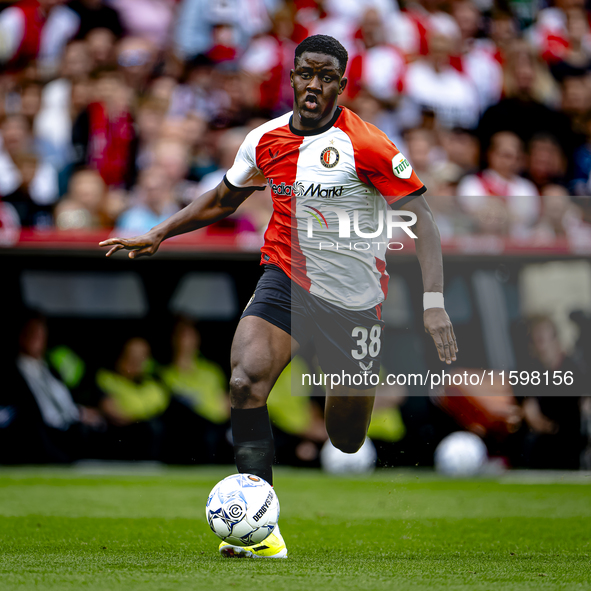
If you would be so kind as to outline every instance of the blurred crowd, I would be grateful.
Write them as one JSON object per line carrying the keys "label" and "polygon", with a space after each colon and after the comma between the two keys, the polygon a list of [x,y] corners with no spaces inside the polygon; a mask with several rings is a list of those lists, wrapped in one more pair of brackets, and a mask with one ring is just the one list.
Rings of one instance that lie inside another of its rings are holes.
{"label": "blurred crowd", "polygon": [[[69,463],[81,460],[155,461],[176,464],[230,464],[233,460],[228,379],[221,368],[202,354],[200,328],[191,320],[181,317],[173,321],[165,356],[156,361],[149,340],[140,334],[117,341],[109,359],[102,363],[80,357],[76,349],[50,338],[47,318],[29,309],[20,319],[12,353],[1,360],[3,386],[0,390],[0,464],[49,463]],[[368,436],[375,444],[381,466],[432,466],[435,448],[450,432],[469,430],[485,440],[490,456],[506,467],[570,469],[591,468],[591,411],[587,356],[583,337],[570,355],[561,346],[555,324],[548,316],[535,316],[520,325],[525,340],[521,370],[569,374],[573,377],[570,387],[528,384],[504,389],[479,388],[460,393],[433,389],[430,396],[413,396],[406,387],[379,385]],[[302,375],[320,372],[312,347],[304,347],[276,382],[267,403],[274,434],[277,464],[319,467],[322,447],[328,438],[323,419],[325,392],[320,380],[305,380]]]}
{"label": "blurred crowd", "polygon": [[[102,361],[81,357],[75,347],[58,342],[56,334],[51,336],[48,319],[36,310],[22,310],[12,345],[0,362],[3,378],[0,390],[0,464],[47,463],[69,463],[81,460],[155,461],[176,464],[228,464],[233,462],[228,379],[220,366],[206,358],[201,351],[201,333],[197,323],[185,317],[172,318],[169,342],[160,348],[163,356],[156,359],[150,342],[142,333],[122,339]],[[297,357],[293,363],[279,378],[269,401],[269,410],[277,444],[277,458],[280,463],[312,465],[317,461],[319,448],[328,438],[324,425],[322,405],[312,402],[312,389],[301,385],[300,374],[308,371],[306,362]],[[292,393],[292,384],[298,384],[297,391]]]}
{"label": "blurred crowd", "polygon": [[226,378],[221,368],[200,355],[200,334],[193,322],[180,318],[175,322],[170,340],[168,363],[160,364],[155,361],[148,340],[138,334],[119,343],[106,363],[97,365],[81,358],[75,350],[64,344],[48,347],[49,332],[47,319],[37,312],[27,311],[22,318],[15,347],[3,364],[3,387],[0,396],[0,463],[66,463],[85,458],[109,460],[155,460],[181,464],[200,463],[228,463],[232,460],[231,441],[226,438],[230,413]]}
{"label": "blurred crowd", "polygon": [[[25,0],[0,3],[0,226],[72,229],[115,228],[118,233],[140,233],[161,221],[222,180],[248,130],[292,109],[292,90],[288,81],[295,47],[305,36],[321,33],[336,37],[349,50],[348,85],[341,102],[384,131],[404,152],[426,185],[444,239],[475,233],[540,241],[567,236],[589,241],[591,214],[591,26],[585,0],[420,0],[398,4],[396,0]],[[260,233],[267,225],[272,205],[268,192],[252,195],[231,219],[207,231]]]}

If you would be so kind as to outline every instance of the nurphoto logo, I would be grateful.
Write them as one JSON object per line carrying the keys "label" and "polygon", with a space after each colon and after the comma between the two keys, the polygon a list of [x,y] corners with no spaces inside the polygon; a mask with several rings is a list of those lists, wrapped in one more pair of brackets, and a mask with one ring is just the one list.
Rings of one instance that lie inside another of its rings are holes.
{"label": "nurphoto logo", "polygon": [[[322,210],[308,206],[311,216],[308,220],[307,227],[307,238],[314,238],[315,221],[323,229],[329,229],[329,225],[326,219],[326,213],[329,212],[336,214],[338,221],[338,234],[339,238],[350,238],[352,231],[358,238],[368,239],[381,237],[383,233],[385,224],[388,239],[392,238],[394,228],[400,228],[412,239],[418,238],[410,228],[416,223],[417,217],[414,212],[399,210],[394,210],[380,211],[377,217],[378,226],[374,232],[363,232],[359,226],[359,211],[353,211],[353,224],[351,224],[351,218],[349,214],[345,209],[336,207],[323,207]],[[409,220],[399,219],[405,217]]]}
{"label": "nurphoto logo", "polygon": [[[366,232],[360,229],[359,211],[353,211],[353,220],[345,209],[337,207],[323,207],[322,210],[308,206],[306,207],[310,216],[307,221],[307,238],[314,238],[314,231],[320,229],[324,232],[323,238],[331,238],[325,233],[334,229],[334,221],[328,221],[326,217],[327,212],[337,215],[338,225],[338,239],[345,239],[357,238],[357,240],[348,243],[328,241],[318,243],[318,250],[335,249],[342,249],[362,251],[376,248],[380,249],[383,245],[389,250],[399,250],[403,249],[403,244],[398,242],[390,242],[395,228],[401,229],[412,239],[418,238],[410,228],[418,221],[415,213],[409,211],[395,210],[379,211],[377,218],[377,227],[375,231]],[[377,242],[366,242],[375,238],[381,238],[384,240]],[[387,242],[384,239],[384,227],[386,231]]]}

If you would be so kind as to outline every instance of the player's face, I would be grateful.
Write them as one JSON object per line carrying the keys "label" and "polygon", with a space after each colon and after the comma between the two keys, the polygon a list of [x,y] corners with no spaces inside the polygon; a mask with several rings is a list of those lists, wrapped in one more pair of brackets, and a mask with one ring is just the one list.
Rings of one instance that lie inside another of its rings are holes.
{"label": "player's face", "polygon": [[311,128],[320,127],[330,120],[336,107],[337,98],[343,91],[347,82],[345,78],[341,78],[338,68],[338,62],[335,57],[319,53],[304,52],[300,57],[295,69],[291,71],[291,84],[294,89],[294,125]]}

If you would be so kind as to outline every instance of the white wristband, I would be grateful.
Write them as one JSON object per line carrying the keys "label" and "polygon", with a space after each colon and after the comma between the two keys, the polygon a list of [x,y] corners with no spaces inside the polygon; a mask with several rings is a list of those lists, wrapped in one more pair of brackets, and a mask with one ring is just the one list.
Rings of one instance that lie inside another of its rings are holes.
{"label": "white wristband", "polygon": [[439,292],[424,292],[424,310],[435,308],[445,308],[444,303],[444,298],[443,293]]}

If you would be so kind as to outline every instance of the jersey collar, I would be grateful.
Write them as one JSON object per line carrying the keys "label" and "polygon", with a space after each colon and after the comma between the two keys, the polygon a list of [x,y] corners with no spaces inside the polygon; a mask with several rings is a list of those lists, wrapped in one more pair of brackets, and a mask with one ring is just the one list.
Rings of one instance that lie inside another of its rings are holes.
{"label": "jersey collar", "polygon": [[291,132],[295,135],[300,136],[311,136],[318,135],[325,132],[331,128],[336,122],[340,115],[342,111],[342,107],[338,105],[331,120],[323,126],[319,128],[308,130],[299,130],[294,128],[292,124],[293,114],[289,120],[289,128]]}

